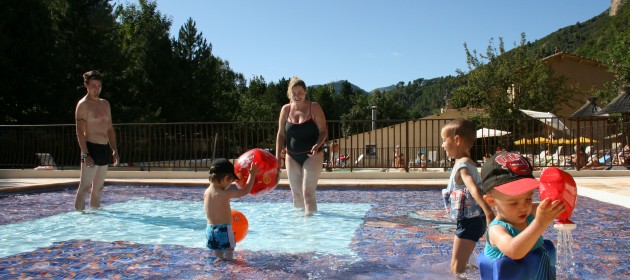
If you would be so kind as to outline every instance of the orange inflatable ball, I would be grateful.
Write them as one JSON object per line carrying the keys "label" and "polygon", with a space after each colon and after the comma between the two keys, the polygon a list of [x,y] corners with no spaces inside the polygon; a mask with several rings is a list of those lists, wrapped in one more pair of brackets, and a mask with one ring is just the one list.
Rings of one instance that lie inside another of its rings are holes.
{"label": "orange inflatable ball", "polygon": [[271,191],[276,187],[276,178],[278,175],[278,162],[276,157],[267,151],[256,148],[248,151],[243,154],[236,160],[235,167],[235,173],[238,177],[236,184],[238,188],[244,188],[249,176],[249,170],[252,163],[257,163],[259,171],[255,178],[254,184],[249,194],[255,195]]}
{"label": "orange inflatable ball", "polygon": [[243,240],[246,236],[248,231],[248,221],[245,216],[244,214],[243,214],[239,211],[235,210],[231,210],[232,216],[232,226],[234,234],[235,242],[239,242]]}

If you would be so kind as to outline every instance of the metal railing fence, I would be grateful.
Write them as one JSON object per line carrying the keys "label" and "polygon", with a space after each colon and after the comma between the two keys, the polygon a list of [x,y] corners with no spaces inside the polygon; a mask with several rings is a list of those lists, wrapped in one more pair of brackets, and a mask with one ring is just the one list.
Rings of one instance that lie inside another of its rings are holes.
{"label": "metal railing fence", "polygon": [[[116,124],[117,144],[121,160],[121,167],[136,168],[149,171],[153,168],[166,168],[206,171],[213,159],[220,157],[234,159],[247,150],[254,148],[262,148],[274,153],[277,128],[277,121],[261,122],[146,123]],[[556,166],[569,168],[573,166],[571,156],[575,154],[575,146],[579,145],[585,156],[603,159],[602,164],[608,166],[623,165],[623,161],[612,161],[628,143],[627,139],[629,123],[616,118],[582,121],[561,118],[552,120],[530,119],[475,119],[479,127],[487,129],[480,131],[472,151],[472,158],[480,163],[498,150],[517,151],[526,155],[535,167]],[[426,160],[426,168],[449,168],[450,161],[441,147],[440,130],[450,119],[417,119],[413,120],[377,120],[374,128],[372,120],[342,121],[328,121],[329,141],[325,151],[325,166],[345,169],[366,168],[420,170]],[[0,168],[14,168],[21,169],[47,166],[58,169],[77,169],[80,164],[80,154],[74,124],[57,125],[0,125]],[[558,120],[567,126],[562,130],[558,130],[549,123]],[[332,141],[337,141],[339,152],[332,151]]]}

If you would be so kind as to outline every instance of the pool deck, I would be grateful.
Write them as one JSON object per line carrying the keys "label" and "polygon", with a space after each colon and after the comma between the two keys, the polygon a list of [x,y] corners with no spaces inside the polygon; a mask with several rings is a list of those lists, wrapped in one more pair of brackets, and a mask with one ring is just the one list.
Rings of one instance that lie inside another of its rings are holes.
{"label": "pool deck", "polygon": [[[446,186],[450,172],[433,171],[423,172],[409,172],[393,171],[391,172],[322,172],[318,187],[322,188],[331,187],[366,188],[442,188]],[[630,170],[626,171],[569,171],[577,183],[579,195],[605,202],[630,208]],[[0,169],[0,193],[24,192],[66,187],[78,185],[79,170],[43,170],[14,170]],[[197,172],[187,171],[130,171],[110,170],[105,184],[156,185],[185,185],[196,186],[208,184],[207,173],[201,171]],[[284,171],[278,187],[283,188],[288,187],[288,181]],[[533,175],[538,178],[541,172],[537,172]]]}

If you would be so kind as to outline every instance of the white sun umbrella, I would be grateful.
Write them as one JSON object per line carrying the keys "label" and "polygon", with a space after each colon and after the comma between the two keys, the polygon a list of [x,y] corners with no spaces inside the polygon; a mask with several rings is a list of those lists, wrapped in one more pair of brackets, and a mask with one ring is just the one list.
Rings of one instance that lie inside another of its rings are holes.
{"label": "white sun umbrella", "polygon": [[561,122],[557,116],[552,113],[548,112],[543,112],[520,109],[519,110],[531,117],[537,119],[542,122],[556,130],[561,131],[566,134],[571,134],[569,129]]}
{"label": "white sun umbrella", "polygon": [[476,138],[479,138],[496,137],[510,134],[510,132],[506,131],[499,130],[495,129],[485,128],[481,128],[476,131]]}
{"label": "white sun umbrella", "polygon": [[495,129],[485,128],[481,128],[476,131],[476,138],[478,139],[482,139],[482,150],[484,155],[489,154],[488,150],[492,150],[493,149],[489,149],[488,144],[489,139],[487,138],[494,137],[498,137],[511,134],[510,132]]}

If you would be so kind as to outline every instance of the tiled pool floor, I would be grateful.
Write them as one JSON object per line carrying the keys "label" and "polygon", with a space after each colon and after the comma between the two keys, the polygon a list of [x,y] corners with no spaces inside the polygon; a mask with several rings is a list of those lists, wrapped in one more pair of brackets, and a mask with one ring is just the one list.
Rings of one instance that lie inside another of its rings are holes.
{"label": "tiled pool floor", "polygon": [[[350,246],[359,258],[315,253],[288,254],[241,250],[237,247],[235,262],[215,262],[209,250],[175,245],[148,245],[124,241],[102,242],[87,240],[72,240],[64,241],[33,251],[0,258],[0,279],[25,277],[30,278],[90,278],[113,279],[120,278],[239,279],[456,279],[448,273],[454,225],[443,218],[440,194],[438,189],[342,189],[326,188],[318,191],[318,202],[351,203],[368,203],[372,205],[355,235]],[[579,196],[578,204],[572,219],[579,227],[572,233],[575,241],[573,251],[575,255],[571,273],[567,275],[560,272],[558,277],[566,279],[630,279],[629,254],[628,208],[605,203]],[[73,211],[74,189],[61,191],[4,196],[0,200],[0,225],[17,223],[66,212]],[[103,198],[104,205],[142,197],[154,199],[183,200],[201,204],[204,187],[139,187],[107,186]],[[258,196],[246,196],[240,201],[251,202],[290,202],[290,192],[286,189],[277,189],[272,192]],[[545,234],[546,239],[556,240],[556,232],[550,228]],[[468,275],[473,279],[478,279],[478,272],[473,270]],[[205,223],[204,218],[200,216],[200,222]]]}

